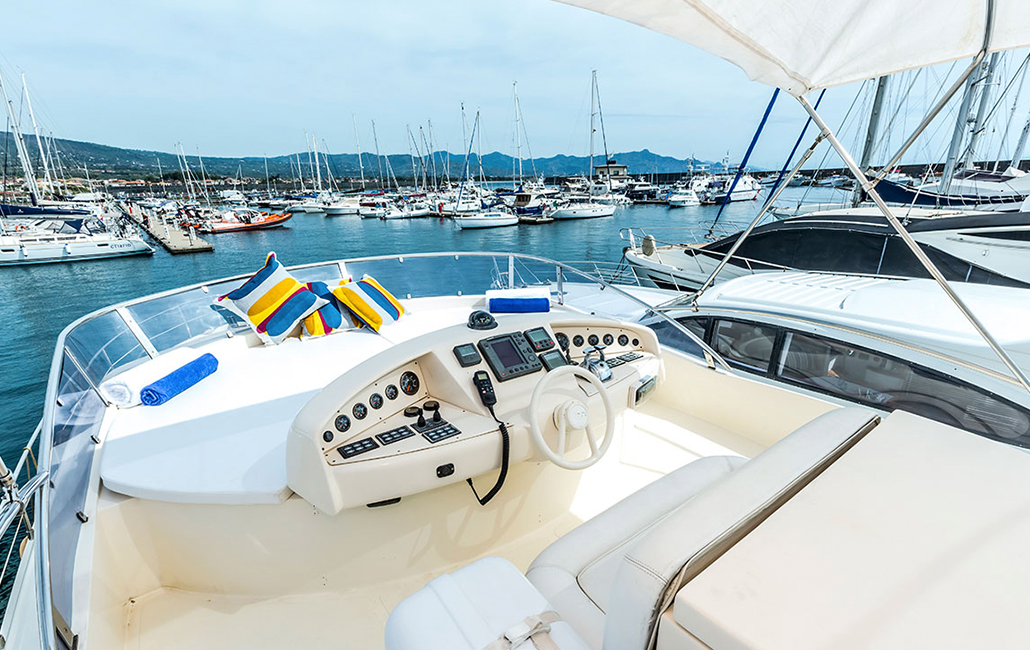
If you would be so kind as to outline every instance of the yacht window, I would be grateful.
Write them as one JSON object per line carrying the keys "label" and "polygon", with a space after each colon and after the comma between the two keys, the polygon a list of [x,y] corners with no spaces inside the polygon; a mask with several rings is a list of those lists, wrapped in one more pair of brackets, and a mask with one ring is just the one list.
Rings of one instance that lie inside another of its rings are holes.
{"label": "yacht window", "polygon": [[744,322],[725,320],[718,320],[715,325],[711,345],[726,361],[745,368],[764,372],[768,370],[774,347],[777,332],[775,328]]}
{"label": "yacht window", "polygon": [[707,327],[710,319],[707,317],[690,317],[678,319],[680,323],[701,340],[705,340]]}
{"label": "yacht window", "polygon": [[782,379],[825,393],[888,411],[903,410],[994,439],[1024,447],[1030,447],[1030,413],[983,390],[956,379],[909,362],[881,355],[839,342],[825,340],[793,332],[786,332],[777,363],[776,374]]}

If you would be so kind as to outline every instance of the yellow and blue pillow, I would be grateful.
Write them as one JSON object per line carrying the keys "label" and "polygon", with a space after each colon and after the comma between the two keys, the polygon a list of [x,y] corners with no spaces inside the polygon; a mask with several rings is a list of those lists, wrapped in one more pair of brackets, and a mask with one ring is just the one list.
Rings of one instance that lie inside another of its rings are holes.
{"label": "yellow and blue pillow", "polygon": [[332,293],[357,319],[377,332],[384,325],[394,322],[404,314],[404,309],[400,302],[372,277],[366,275],[361,280],[345,283],[333,289]]}
{"label": "yellow and blue pillow", "polygon": [[287,337],[296,326],[308,316],[328,303],[297,280],[277,261],[275,253],[270,252],[264,266],[238,288],[218,298],[220,302],[249,323],[258,335],[266,343],[278,344]]}
{"label": "yellow and blue pillow", "polygon": [[[304,318],[302,324],[304,337],[317,337],[329,334],[340,329],[349,329],[362,326],[352,315],[350,311],[339,301],[325,282],[318,281],[307,283],[308,289],[328,303],[326,304]],[[346,284],[350,279],[342,280],[342,284]]]}

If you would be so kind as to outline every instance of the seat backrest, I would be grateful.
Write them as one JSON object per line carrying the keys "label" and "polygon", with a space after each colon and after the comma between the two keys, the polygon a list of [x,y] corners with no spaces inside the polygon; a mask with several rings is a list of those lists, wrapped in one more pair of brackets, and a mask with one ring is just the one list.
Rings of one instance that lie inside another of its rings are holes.
{"label": "seat backrest", "polygon": [[603,642],[605,650],[645,650],[652,642],[658,618],[669,606],[679,588],[707,566],[789,499],[879,423],[879,414],[869,409],[850,407],[828,412],[798,429],[733,472],[709,486],[684,504],[630,549],[618,570],[610,599]]}

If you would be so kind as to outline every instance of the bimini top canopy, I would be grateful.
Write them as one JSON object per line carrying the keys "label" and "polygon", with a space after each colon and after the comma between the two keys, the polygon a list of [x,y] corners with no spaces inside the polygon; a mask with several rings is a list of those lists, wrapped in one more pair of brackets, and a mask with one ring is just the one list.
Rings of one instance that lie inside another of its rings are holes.
{"label": "bimini top canopy", "polygon": [[989,23],[994,25],[987,41],[988,52],[1030,46],[1030,0],[863,0],[859,2],[815,0],[559,0],[646,27],[711,52],[742,68],[751,80],[778,87],[798,97],[810,91],[973,56],[983,48]]}

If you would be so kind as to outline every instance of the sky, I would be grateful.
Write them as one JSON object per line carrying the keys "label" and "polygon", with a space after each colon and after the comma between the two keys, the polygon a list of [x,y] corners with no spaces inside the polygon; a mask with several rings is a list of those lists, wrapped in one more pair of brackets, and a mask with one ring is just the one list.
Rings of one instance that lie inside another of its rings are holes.
{"label": "sky", "polygon": [[[157,0],[90,3],[57,0],[46,3],[8,3],[3,12],[6,24],[32,27],[6,30],[0,45],[0,72],[17,93],[17,75],[25,73],[39,122],[59,137],[138,149],[172,151],[176,143],[210,156],[262,156],[304,151],[306,133],[316,134],[332,153],[355,152],[355,120],[363,151],[375,150],[370,121],[374,119],[381,152],[408,153],[407,126],[425,129],[431,120],[437,149],[462,150],[462,103],[469,123],[481,111],[483,152],[513,153],[512,83],[517,81],[528,147],[535,156],[587,154],[591,71],[597,69],[608,151],[650,150],[663,155],[718,160],[728,153],[735,162],[744,154],[773,89],[749,81],[736,66],[676,40],[618,20],[547,0],[380,0],[369,2]],[[753,167],[778,168],[793,145],[807,116],[790,97],[782,94],[751,160]],[[841,140],[857,148],[872,89],[868,84],[829,89],[820,111],[833,127],[849,115]],[[914,79],[909,103],[897,102],[895,126],[915,125],[914,103],[924,110],[952,70],[946,66]],[[939,158],[951,121],[912,153],[917,158]]]}

